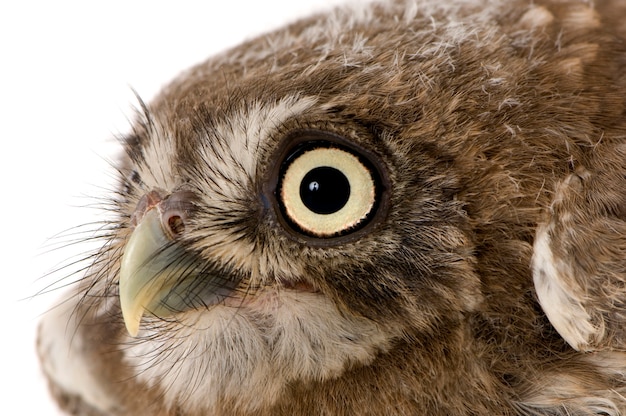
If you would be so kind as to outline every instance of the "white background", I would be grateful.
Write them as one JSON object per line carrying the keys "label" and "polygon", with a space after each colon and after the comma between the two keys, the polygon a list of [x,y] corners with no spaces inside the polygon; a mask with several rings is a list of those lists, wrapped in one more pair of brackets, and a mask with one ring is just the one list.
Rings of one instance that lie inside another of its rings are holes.
{"label": "white background", "polygon": [[301,16],[337,3],[342,0],[230,0],[194,2],[122,1],[94,2],[60,0],[5,1],[0,4],[0,256],[2,262],[0,310],[2,334],[0,338],[0,413],[10,415],[57,415],[58,411],[49,397],[39,369],[34,347],[36,326],[40,316],[63,291],[31,297],[63,274],[43,276],[72,255],[81,255],[81,246],[49,251],[69,237],[53,238],[56,234],[75,226],[98,220],[99,211],[87,207],[96,197],[106,195],[102,188],[112,183],[109,161],[114,161],[119,151],[115,137],[128,131],[135,101],[131,87],[147,102],[168,81],[180,71],[228,47]]}

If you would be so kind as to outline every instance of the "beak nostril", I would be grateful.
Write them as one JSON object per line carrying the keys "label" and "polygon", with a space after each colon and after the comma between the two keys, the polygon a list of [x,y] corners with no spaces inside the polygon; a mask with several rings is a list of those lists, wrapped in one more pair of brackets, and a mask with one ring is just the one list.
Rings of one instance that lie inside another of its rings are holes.
{"label": "beak nostril", "polygon": [[143,196],[139,201],[134,211],[131,215],[130,222],[132,227],[136,228],[146,215],[153,209],[158,212],[161,228],[170,239],[175,239],[179,237],[185,232],[186,226],[186,222],[193,209],[193,201],[194,197],[192,193],[187,191],[178,191],[162,197],[165,191],[160,190],[153,190]]}
{"label": "beak nostril", "polygon": [[185,229],[185,225],[183,219],[180,215],[171,215],[167,220],[168,229],[173,236],[178,236],[183,233]]}

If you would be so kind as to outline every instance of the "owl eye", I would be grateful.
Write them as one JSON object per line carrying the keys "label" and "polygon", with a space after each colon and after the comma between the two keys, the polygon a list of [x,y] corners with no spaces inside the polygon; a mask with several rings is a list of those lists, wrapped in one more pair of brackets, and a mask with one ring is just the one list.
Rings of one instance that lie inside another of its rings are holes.
{"label": "owl eye", "polygon": [[360,228],[370,220],[376,209],[380,192],[379,176],[372,163],[363,156],[352,150],[330,142],[305,143],[287,157],[282,165],[277,193],[278,203],[285,218],[292,228],[299,232],[312,237],[326,238],[344,235]]}

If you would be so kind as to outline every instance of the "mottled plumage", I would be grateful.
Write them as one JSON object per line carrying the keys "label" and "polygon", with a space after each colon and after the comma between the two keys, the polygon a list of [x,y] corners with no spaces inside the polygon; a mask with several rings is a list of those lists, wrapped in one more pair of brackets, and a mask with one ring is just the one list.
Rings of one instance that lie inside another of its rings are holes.
{"label": "mottled plumage", "polygon": [[98,255],[80,283],[41,323],[38,349],[53,394],[63,408],[75,415],[541,415],[626,414],[626,114],[626,5],[619,0],[591,1],[562,0],[401,0],[353,5],[306,19],[227,51],[183,73],[142,109],[131,132],[124,139],[125,156],[119,163],[120,183]]}

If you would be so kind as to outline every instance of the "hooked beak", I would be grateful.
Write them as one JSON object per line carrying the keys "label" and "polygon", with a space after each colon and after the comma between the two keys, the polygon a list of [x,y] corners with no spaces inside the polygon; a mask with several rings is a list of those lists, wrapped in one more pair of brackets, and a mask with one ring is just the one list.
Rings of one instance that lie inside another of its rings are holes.
{"label": "hooked beak", "polygon": [[131,336],[137,336],[141,320],[146,310],[161,316],[166,316],[172,314],[172,308],[165,306],[177,304],[176,297],[184,293],[185,285],[180,280],[181,276],[189,274],[189,262],[184,255],[184,249],[163,230],[158,209],[154,208],[146,213],[133,232],[125,248],[121,263],[119,279],[119,292],[122,314],[127,329]]}
{"label": "hooked beak", "polygon": [[[185,232],[185,223],[192,209],[193,194],[186,192],[176,192],[163,199],[158,191],[152,191],[141,198],[131,221],[136,225],[125,247],[120,266],[119,285],[119,294],[122,314],[127,330],[131,336],[137,336],[143,315],[146,311],[161,317],[172,316],[175,312],[191,308],[195,299],[206,306],[218,295],[224,295],[225,285],[210,283],[216,280],[201,269],[203,262],[182,245],[179,238]],[[201,290],[207,291],[208,295]]]}

